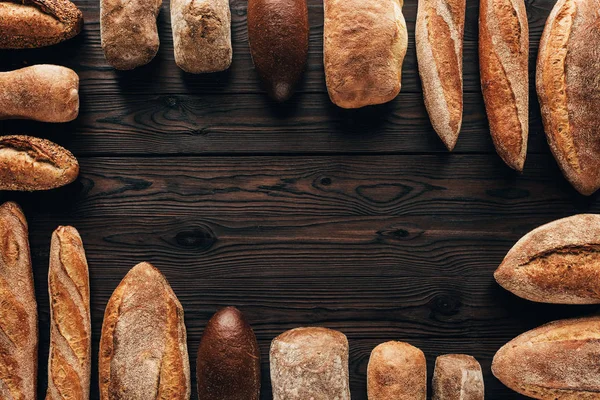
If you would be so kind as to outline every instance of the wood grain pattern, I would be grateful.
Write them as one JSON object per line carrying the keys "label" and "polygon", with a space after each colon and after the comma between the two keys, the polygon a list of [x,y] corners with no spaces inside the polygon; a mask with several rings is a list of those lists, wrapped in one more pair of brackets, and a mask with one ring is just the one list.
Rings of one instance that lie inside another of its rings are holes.
{"label": "wood grain pattern", "polygon": [[[76,122],[54,125],[20,121],[0,121],[0,133],[32,134],[47,138],[71,150],[80,161],[81,175],[77,182],[57,190],[32,194],[0,192],[0,201],[15,200],[23,206],[30,225],[30,238],[40,318],[40,359],[47,359],[50,322],[46,279],[51,232],[59,225],[75,225],[84,240],[90,269],[93,360],[91,399],[98,399],[97,358],[103,312],[113,290],[130,268],[142,260],[154,263],[166,276],[185,309],[195,399],[195,353],[205,325],[217,309],[231,304],[240,308],[256,332],[262,356],[262,399],[271,399],[267,354],[272,339],[283,331],[300,326],[325,326],[343,331],[349,338],[352,399],[366,400],[366,368],[372,348],[388,340],[404,340],[425,351],[430,378],[437,355],[449,353],[470,353],[482,363],[487,399],[520,399],[491,375],[490,366],[494,352],[515,336],[550,320],[586,315],[600,311],[600,306],[567,307],[529,303],[499,288],[492,275],[511,246],[528,231],[547,222],[581,212],[600,213],[599,195],[582,197],[564,180],[547,146],[536,100],[532,95],[528,159],[522,176],[509,170],[496,154],[490,137],[480,91],[477,57],[477,1],[467,3],[464,57],[465,113],[461,135],[454,153],[449,155],[428,122],[416,69],[414,34],[417,0],[407,0],[403,9],[409,32],[409,49],[404,63],[401,95],[390,104],[349,112],[333,107],[326,93],[322,58],[323,0],[308,0],[310,24],[309,66],[295,96],[287,103],[277,106],[264,94],[252,65],[247,41],[245,0],[231,0],[234,60],[229,72],[194,77],[181,72],[174,62],[167,0],[158,19],[161,46],[157,57],[148,65],[131,72],[116,72],[105,62],[100,45],[97,0],[75,0],[87,20],[81,36],[48,49],[1,52],[0,71],[37,63],[55,63],[73,68],[80,76],[81,111]],[[530,34],[530,77],[534,72],[536,49],[553,0],[527,0]],[[41,399],[46,389],[47,365],[40,365],[38,392]]]}

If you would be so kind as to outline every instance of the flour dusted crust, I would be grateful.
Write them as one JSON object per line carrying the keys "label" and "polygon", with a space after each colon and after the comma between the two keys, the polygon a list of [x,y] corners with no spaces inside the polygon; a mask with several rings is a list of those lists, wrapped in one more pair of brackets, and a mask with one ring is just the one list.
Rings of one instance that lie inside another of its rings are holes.
{"label": "flour dusted crust", "polygon": [[346,336],[340,332],[324,328],[314,328],[310,327],[293,329],[280,335],[272,341],[270,352],[271,380],[274,400],[329,400],[333,399],[350,400],[348,361],[349,355],[349,348]]}
{"label": "flour dusted crust", "polygon": [[484,400],[484,384],[481,366],[477,360],[471,356],[462,354],[450,354],[437,357],[432,382],[433,393],[432,400]]}

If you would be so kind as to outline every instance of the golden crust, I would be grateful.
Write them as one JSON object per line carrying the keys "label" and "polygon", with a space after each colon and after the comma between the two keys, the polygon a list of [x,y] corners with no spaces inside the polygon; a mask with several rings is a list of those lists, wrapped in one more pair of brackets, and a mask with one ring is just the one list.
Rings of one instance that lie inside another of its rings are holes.
{"label": "golden crust", "polygon": [[431,400],[484,400],[484,384],[481,366],[477,360],[471,356],[462,354],[449,354],[437,357],[432,382],[433,395]]}

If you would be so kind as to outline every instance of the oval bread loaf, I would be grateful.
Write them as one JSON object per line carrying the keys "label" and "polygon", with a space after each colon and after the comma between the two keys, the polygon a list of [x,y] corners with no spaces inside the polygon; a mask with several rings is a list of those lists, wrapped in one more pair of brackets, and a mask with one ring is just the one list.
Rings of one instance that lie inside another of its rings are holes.
{"label": "oval bread loaf", "polygon": [[493,276],[500,285],[518,296],[532,301],[562,304],[600,304],[600,215],[588,214],[581,214],[552,222],[535,229],[520,239],[508,253]]}
{"label": "oval bread loaf", "polygon": [[317,327],[293,329],[283,333],[273,340],[270,349],[270,363],[273,400],[288,400],[325,399],[350,400],[348,360],[349,356],[349,348],[346,336],[340,332],[329,329]]}
{"label": "oval bread loaf", "polygon": [[309,30],[308,9],[306,0],[248,0],[248,35],[252,59],[257,72],[270,97],[277,101],[281,102],[290,98],[306,67],[308,55],[309,37]]}
{"label": "oval bread loaf", "polygon": [[403,0],[324,0],[324,64],[327,89],[332,102],[342,108],[359,108],[364,106],[385,103],[394,99],[400,93],[402,65],[407,50],[408,40],[406,24],[402,12]]}
{"label": "oval bread loaf", "polygon": [[372,350],[367,369],[367,391],[369,400],[388,400],[392,399],[415,400],[425,400],[427,396],[427,373],[425,356],[421,350],[407,343],[394,341],[390,341],[379,345]]}
{"label": "oval bread loaf", "polygon": [[462,124],[463,106],[463,80],[462,76],[464,23],[465,23],[466,0],[420,0],[418,6],[417,20],[415,29],[416,49],[418,68],[423,90],[424,102],[433,127],[448,149],[452,151],[456,144]]}
{"label": "oval bread loaf", "polygon": [[41,64],[6,72],[0,72],[0,119],[27,119],[45,122],[66,122],[74,120],[79,114],[79,76],[72,70],[61,66]]}
{"label": "oval bread loaf", "polygon": [[228,307],[218,311],[210,320],[202,336],[197,357],[197,367],[198,399],[227,400],[258,400],[260,396],[260,352],[256,338],[252,329],[240,311],[233,307]]}
{"label": "oval bread loaf", "polygon": [[50,346],[48,366],[48,384],[46,400],[60,400],[64,399],[81,400],[88,400],[90,395],[91,346],[90,296],[88,267],[81,237],[75,228],[61,226],[54,231],[51,241],[48,283],[50,302]]}
{"label": "oval bread loaf", "polygon": [[222,71],[230,67],[232,60],[231,25],[231,14],[228,0],[171,0],[171,20],[173,35],[175,62],[183,70],[190,73],[206,73]]}
{"label": "oval bread loaf", "polygon": [[73,37],[80,33],[83,25],[83,16],[80,10],[69,0],[29,0],[20,2],[6,1],[0,2],[0,49],[15,49],[34,48],[53,45]]}
{"label": "oval bread loaf", "polygon": [[600,317],[591,317],[553,322],[524,333],[503,346],[494,357],[492,365],[492,372],[504,385],[517,392],[536,399],[561,400],[585,400],[598,399],[600,391],[600,365],[598,361],[600,353]]}
{"label": "oval bread loaf", "polygon": [[544,127],[550,147],[565,177],[581,194],[589,195],[600,189],[600,58],[597,51],[600,45],[600,0],[559,0],[555,5],[548,19],[541,39],[537,62],[536,83]]}
{"label": "oval bread loaf", "polygon": [[9,201],[0,207],[0,329],[3,333],[0,337],[0,399],[36,400],[38,340],[38,327],[37,310],[28,237],[28,226],[22,211],[18,205]]}
{"label": "oval bread loaf", "polygon": [[100,400],[158,399],[163,400],[187,400],[191,396],[190,373],[183,308],[163,275],[149,263],[140,263],[130,270],[113,293],[107,305],[101,332],[99,359]]}
{"label": "oval bread loaf", "polygon": [[20,136],[0,136],[0,190],[32,191],[53,189],[73,182],[79,174],[79,165],[75,157],[67,150],[47,140],[28,136]]}
{"label": "oval bread loaf", "polygon": [[449,354],[437,357],[435,364],[434,373],[432,382],[433,392],[432,400],[484,400],[484,384],[482,370],[478,361],[471,356],[460,354]]}
{"label": "oval bread loaf", "polygon": [[492,138],[498,153],[508,166],[518,171],[523,171],[527,151],[529,99],[528,61],[529,53],[529,30],[524,0],[480,0],[479,29],[479,54],[481,83],[485,106]]}
{"label": "oval bread loaf", "polygon": [[100,17],[101,45],[107,61],[110,65],[119,70],[130,70],[148,63],[156,56],[160,44],[157,25],[157,18],[162,5],[162,0],[131,0],[126,2],[119,0],[100,0]]}

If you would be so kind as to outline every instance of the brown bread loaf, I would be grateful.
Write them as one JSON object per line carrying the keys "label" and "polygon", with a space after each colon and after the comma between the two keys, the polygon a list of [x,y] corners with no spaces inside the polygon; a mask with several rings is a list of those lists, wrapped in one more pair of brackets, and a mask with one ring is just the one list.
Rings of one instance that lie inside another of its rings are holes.
{"label": "brown bread loaf", "polygon": [[566,304],[600,304],[600,215],[582,214],[552,222],[535,229],[520,239],[508,253],[494,275],[497,282],[506,289],[523,298],[538,302]]}
{"label": "brown bread loaf", "polygon": [[186,400],[190,398],[190,373],[183,308],[163,275],[149,263],[140,263],[130,270],[113,293],[107,305],[101,333],[99,357],[100,400],[158,399],[163,400]]}
{"label": "brown bread loaf", "polygon": [[479,58],[482,90],[491,133],[497,152],[508,166],[522,172],[526,158],[528,134],[528,112],[529,100],[528,59],[529,51],[528,24],[524,0],[480,0],[479,29]]}
{"label": "brown bread loaf", "polygon": [[0,300],[0,329],[3,333],[0,337],[0,399],[36,400],[38,332],[37,309],[33,280],[28,234],[28,228],[26,220],[19,206],[14,203],[8,202],[0,206]]}
{"label": "brown bread loaf", "polygon": [[463,41],[466,6],[466,0],[419,0],[415,32],[418,67],[422,84],[424,101],[433,127],[448,149],[452,151],[456,144],[462,124],[463,104],[463,82],[462,75],[463,53]]}
{"label": "brown bread loaf", "polygon": [[248,35],[252,59],[257,72],[270,97],[277,101],[282,102],[290,98],[306,67],[308,55],[309,33],[308,9],[306,0],[248,0]]}
{"label": "brown bread loaf", "polygon": [[231,17],[229,5],[229,0],[171,0],[171,20],[173,35],[175,62],[183,70],[190,73],[206,73],[222,71],[230,67],[232,60],[231,25]]}
{"label": "brown bread loaf", "polygon": [[54,123],[71,121],[78,117],[79,109],[79,76],[70,69],[59,66],[41,64],[7,72],[0,72],[0,119],[27,119]]}
{"label": "brown bread loaf", "polygon": [[394,341],[390,341],[379,345],[373,349],[369,361],[367,371],[367,391],[369,400],[391,400],[395,399],[412,400],[425,400],[427,395],[427,373],[425,356],[421,350],[407,343]]}
{"label": "brown bread loaf", "polygon": [[218,311],[210,320],[203,334],[200,344],[197,357],[197,371],[198,399],[225,400],[258,400],[260,396],[260,352],[256,338],[252,329],[240,311],[233,307],[228,307]]}
{"label": "brown bread loaf", "polygon": [[79,165],[74,156],[67,150],[47,140],[26,136],[0,136],[0,190],[31,191],[53,189],[73,182],[79,174]]}
{"label": "brown bread loaf", "polygon": [[433,392],[432,400],[484,400],[484,384],[481,366],[477,360],[469,355],[457,354],[449,354],[437,357],[435,365],[434,374],[432,382]]}
{"label": "brown bread loaf", "polygon": [[0,49],[13,49],[34,48],[53,45],[73,37],[80,33],[83,23],[83,16],[80,10],[69,0],[29,0],[25,1],[0,1]]}
{"label": "brown bread loaf", "polygon": [[585,400],[598,399],[600,395],[600,366],[598,359],[600,352],[600,317],[591,317],[553,322],[524,333],[503,346],[494,357],[492,365],[492,372],[501,382],[514,391],[536,399]]}
{"label": "brown bread loaf", "polygon": [[90,390],[91,346],[90,298],[88,266],[81,238],[75,228],[61,226],[54,231],[51,242],[48,281],[50,304],[50,348],[48,366],[48,384],[46,400],[60,400],[64,399],[81,400],[89,400]]}
{"label": "brown bread loaf", "polygon": [[549,145],[565,177],[581,194],[589,195],[600,189],[600,83],[598,79],[600,75],[600,58],[596,51],[600,46],[600,0],[559,0],[554,7],[548,19],[541,39],[537,64],[536,86],[545,130]]}
{"label": "brown bread loaf", "polygon": [[320,327],[309,327],[292,329],[280,335],[272,341],[270,352],[270,360],[273,400],[296,400],[317,399],[322,400],[329,399],[350,400],[348,360],[349,356],[349,348],[346,336],[340,332]]}
{"label": "brown bread loaf", "polygon": [[100,0],[100,17],[101,45],[108,63],[116,69],[121,70],[130,70],[148,63],[154,58],[158,51],[159,45],[159,38],[157,26],[157,19],[163,0],[133,0],[125,2],[118,0]]}
{"label": "brown bread loaf", "polygon": [[407,27],[402,12],[403,0],[324,0],[324,62],[327,87],[331,101],[342,108],[359,108],[364,106],[385,103],[394,99],[400,93],[402,65],[407,49]]}

